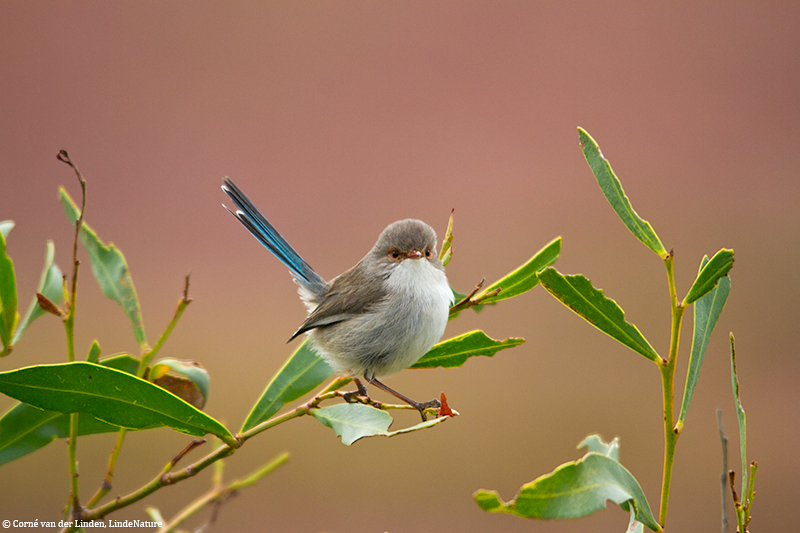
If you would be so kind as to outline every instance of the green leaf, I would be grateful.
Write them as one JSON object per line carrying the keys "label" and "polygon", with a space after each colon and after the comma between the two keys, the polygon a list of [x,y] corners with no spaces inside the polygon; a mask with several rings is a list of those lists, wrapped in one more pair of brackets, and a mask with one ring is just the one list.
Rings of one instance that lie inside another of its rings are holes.
{"label": "green leaf", "polygon": [[526,341],[521,338],[510,338],[500,341],[492,339],[479,329],[447,340],[439,343],[434,346],[410,368],[432,368],[436,367],[453,368],[462,366],[468,358],[476,356],[492,356],[498,351],[520,345]]}
{"label": "green leaf", "polygon": [[74,362],[72,363],[34,366],[0,373],[0,392],[38,408],[66,413],[88,413],[108,423],[131,429],[142,429],[161,424],[169,426],[178,431],[196,436],[212,433],[228,444],[235,444],[235,439],[224,426],[206,414],[158,386],[121,371],[88,362]]}
{"label": "green leaf", "polygon": [[[121,305],[132,324],[137,343],[142,347],[147,344],[138,297],[124,256],[112,243],[107,246],[102,242],[94,231],[83,221],[81,229],[80,238],[89,255],[94,276],[98,282],[104,295]],[[74,226],[80,213],[78,208],[62,186],[59,190],[60,198],[70,221]]]}
{"label": "green leaf", "polygon": [[736,371],[735,354],[735,341],[733,333],[730,333],[731,355],[731,374],[732,386],[739,429],[740,453],[742,468],[741,474],[742,484],[741,494],[743,500],[747,492],[747,474],[746,443],[746,416],[740,399],[739,384]]}
{"label": "green leaf", "polygon": [[[722,277],[714,288],[696,301],[694,305],[694,327],[689,365],[683,399],[677,427],[682,428],[697,381],[706,350],[712,333],[725,304],[730,291],[731,281],[729,276]],[[699,270],[701,273],[708,262],[708,257],[704,256]]]}
{"label": "green leaf", "polygon": [[[150,381],[174,394],[199,409],[203,409],[208,398],[210,383],[210,376],[200,363],[192,361],[183,361],[170,358],[160,360],[151,367],[147,376]],[[177,377],[168,373],[170,370],[184,377]]]}
{"label": "green leaf", "polygon": [[[0,340],[5,348],[0,354],[3,356],[8,354],[12,345],[12,338],[19,316],[17,312],[17,294],[16,281],[13,262],[6,252],[6,247],[5,234],[0,237]],[[6,234],[13,226],[13,222],[9,228],[8,222],[5,222]]]}
{"label": "green leaf", "polygon": [[197,387],[207,401],[210,389],[210,377],[207,371],[199,363],[192,361],[184,361],[171,358],[164,358],[157,362],[150,371],[151,375],[155,372],[158,365],[163,365],[171,370],[189,378]]}
{"label": "green leaf", "polygon": [[[527,262],[500,280],[491,285],[475,298],[483,304],[488,304],[523,294],[536,286],[540,282],[536,274],[543,269],[555,263],[560,253],[562,237],[557,237],[540,250]],[[502,288],[497,295],[484,298],[481,297],[499,288]]]}
{"label": "green leaf", "polygon": [[[87,362],[94,363],[98,362],[101,351],[98,341],[94,340],[92,344],[87,358]],[[128,372],[135,375],[136,371],[135,369],[133,372]],[[138,368],[138,361],[137,363],[137,370]]]}
{"label": "green leaf", "polygon": [[447,229],[444,238],[442,242],[442,246],[440,251],[439,258],[442,262],[443,266],[447,266],[452,257],[452,251],[451,246],[453,238],[452,227],[453,229],[453,216],[454,208],[450,216]]}
{"label": "green leaf", "polygon": [[604,508],[606,500],[610,500],[635,514],[636,519],[655,531],[662,531],[652,514],[641,487],[631,473],[615,460],[601,454],[590,452],[577,461],[563,464],[551,473],[540,477],[522,487],[514,500],[503,502],[496,491],[479,490],[474,495],[475,502],[486,512],[508,513],[527,518],[546,519],[561,519],[582,517]]}
{"label": "green leaf", "polygon": [[262,422],[267,420],[285,405],[301,397],[315,389],[335,373],[331,367],[311,349],[307,342],[303,342],[273,378],[258,401],[249,414],[241,430],[243,432],[248,430]]}
{"label": "green leaf", "polygon": [[8,234],[15,225],[15,222],[11,220],[6,220],[4,221],[0,221],[0,235],[2,235],[3,239],[7,239]]}
{"label": "green leaf", "polygon": [[383,436],[390,437],[423,429],[437,425],[449,417],[441,417],[423,422],[410,427],[391,432],[387,431],[393,421],[392,417],[387,413],[367,405],[354,403],[352,404],[339,404],[332,406],[313,410],[311,414],[323,424],[333,429],[336,435],[342,438],[342,442],[346,445],[350,445],[361,438],[375,436]]}
{"label": "green leaf", "polygon": [[[68,438],[70,429],[70,416],[57,412],[38,409],[24,403],[19,403],[0,418],[0,465],[14,460],[31,453],[45,446],[57,438]],[[120,431],[120,427],[103,422],[91,416],[79,416],[78,435],[87,435]]]}
{"label": "green leaf", "polygon": [[641,218],[633,208],[610,164],[604,157],[597,143],[586,131],[578,127],[581,149],[603,193],[610,204],[631,233],[663,259],[667,258],[668,254],[660,240],[649,223]]}
{"label": "green leaf", "polygon": [[644,533],[644,524],[636,520],[635,516],[635,512],[631,511],[630,518],[626,533]]}
{"label": "green leaf", "polygon": [[[38,450],[58,438],[65,438],[69,437],[70,415],[54,411],[44,411],[20,402],[0,418],[0,465],[1,465]],[[103,422],[87,414],[79,417],[78,434],[85,435],[120,431],[120,427]],[[128,355],[119,355],[102,360],[101,365],[135,374],[138,367],[138,360]]]}
{"label": "green leaf", "polygon": [[722,249],[716,254],[701,268],[692,286],[681,304],[685,307],[703,296],[713,289],[721,278],[729,272],[733,265],[734,257],[733,250],[726,249]]}
{"label": "green leaf", "polygon": [[603,291],[593,287],[590,281],[582,275],[564,276],[550,266],[539,274],[539,278],[544,288],[565,305],[597,328],[623,344],[654,362],[659,363],[661,359],[655,350],[634,325],[626,322],[624,313],[614,300],[605,297]]}
{"label": "green leaf", "polygon": [[[106,367],[115,369],[135,376],[138,370],[139,364],[139,359],[129,354],[122,354],[113,355],[99,361],[99,364]],[[99,344],[95,340],[90,351],[90,357],[96,346],[99,355]]]}
{"label": "green leaf", "polygon": [[[62,272],[58,266],[54,262],[54,245],[52,241],[48,240],[46,245],[45,264],[37,288],[37,292],[42,294],[58,306],[63,303],[63,295]],[[19,323],[15,332],[12,343],[16,344],[24,331],[33,321],[42,316],[45,312],[40,306],[35,294],[25,315]]]}
{"label": "green leaf", "polygon": [[599,435],[594,434],[586,437],[576,448],[580,449],[588,446],[588,451],[598,453],[606,456],[619,462],[619,438],[615,438],[612,442],[608,443],[604,442]]}

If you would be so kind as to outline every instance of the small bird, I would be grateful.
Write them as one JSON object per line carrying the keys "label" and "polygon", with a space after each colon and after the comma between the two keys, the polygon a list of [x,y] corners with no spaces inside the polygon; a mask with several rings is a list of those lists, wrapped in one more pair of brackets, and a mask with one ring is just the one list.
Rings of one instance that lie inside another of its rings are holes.
{"label": "small bird", "polygon": [[440,401],[417,402],[393,390],[378,380],[411,366],[440,339],[445,329],[454,296],[447,280],[444,267],[436,252],[437,236],[432,228],[421,220],[408,219],[395,222],[385,228],[370,251],[353,267],[327,282],[310,267],[258,210],[249,199],[229,178],[224,177],[222,189],[236,205],[235,211],[223,206],[245,226],[253,236],[275,255],[288,268],[298,286],[298,293],[310,312],[289,341],[306,332],[313,349],[341,375],[352,376],[358,390],[344,394],[345,401],[351,402],[355,396],[369,398],[366,388],[359,378],[393,395],[417,409],[425,421],[425,408],[440,407]]}

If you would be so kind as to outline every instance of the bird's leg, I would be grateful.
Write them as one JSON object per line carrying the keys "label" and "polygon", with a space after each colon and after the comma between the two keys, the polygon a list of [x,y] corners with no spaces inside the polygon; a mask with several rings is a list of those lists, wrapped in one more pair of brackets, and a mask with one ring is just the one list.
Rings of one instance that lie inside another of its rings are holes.
{"label": "bird's leg", "polygon": [[366,388],[362,382],[357,378],[353,378],[353,380],[357,386],[357,390],[344,393],[342,398],[348,403],[352,403],[355,401],[354,397],[363,397],[369,400],[368,392]]}
{"label": "bird's leg", "polygon": [[394,390],[379,381],[373,377],[369,377],[365,375],[365,379],[371,384],[407,403],[419,411],[423,421],[427,420],[425,413],[425,409],[433,407],[437,408],[442,406],[441,405],[440,401],[436,399],[423,403],[417,402]]}

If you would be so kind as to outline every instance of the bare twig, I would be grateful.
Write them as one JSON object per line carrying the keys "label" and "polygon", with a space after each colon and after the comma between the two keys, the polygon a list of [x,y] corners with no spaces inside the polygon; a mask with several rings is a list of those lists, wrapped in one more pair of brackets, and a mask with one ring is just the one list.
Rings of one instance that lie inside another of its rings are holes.
{"label": "bare twig", "polygon": [[485,281],[485,278],[483,278],[468,295],[450,307],[449,314],[450,317],[468,308],[478,304],[478,303],[473,300],[474,297],[482,287]]}
{"label": "bare twig", "polygon": [[[86,201],[86,183],[79,170],[71,160],[66,150],[61,150],[57,156],[59,160],[69,165],[75,172],[81,186],[82,196],[80,213],[75,222],[75,235],[73,245],[73,267],[71,289],[67,300],[68,312],[64,320],[67,339],[68,361],[73,363],[75,359],[74,334],[74,327],[78,273],[80,264],[77,258],[77,251],[80,232],[83,223]],[[82,515],[82,509],[80,505],[78,490],[78,478],[76,452],[78,432],[78,413],[71,413],[70,418],[69,460],[71,483],[71,503],[73,516],[77,521]]]}
{"label": "bare twig", "polygon": [[722,409],[717,409],[716,413],[722,450],[723,470],[720,476],[721,485],[722,507],[722,533],[727,533],[728,529],[727,507],[726,503],[728,467],[727,447],[728,439],[724,432],[722,422]]}

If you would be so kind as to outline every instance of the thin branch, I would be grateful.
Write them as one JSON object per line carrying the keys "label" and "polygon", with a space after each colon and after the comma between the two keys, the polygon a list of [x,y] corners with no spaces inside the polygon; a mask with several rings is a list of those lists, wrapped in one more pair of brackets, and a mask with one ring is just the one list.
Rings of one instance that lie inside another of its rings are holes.
{"label": "thin branch", "polygon": [[484,277],[475,287],[470,293],[458,302],[451,306],[449,312],[449,316],[451,317],[460,312],[474,306],[479,304],[479,302],[474,301],[474,297],[482,287],[485,281]]}
{"label": "thin branch", "polygon": [[[262,432],[293,419],[310,414],[312,410],[318,407],[321,402],[335,398],[341,397],[345,394],[338,390],[334,390],[319,394],[306,403],[301,405],[290,411],[272,418],[244,432],[234,436],[240,446],[234,447],[229,444],[223,444],[200,460],[178,471],[172,472],[173,462],[168,463],[157,476],[145,485],[125,496],[119,497],[114,500],[94,509],[84,511],[81,518],[85,520],[95,520],[100,519],[117,510],[135,503],[163,487],[174,484],[194,476],[212,464],[231,455],[249,439]],[[384,404],[380,402],[371,402],[371,405],[383,410],[398,409],[415,409],[407,405]],[[71,528],[63,531],[71,531]]]}
{"label": "thin branch", "polygon": [[746,532],[751,518],[750,514],[751,508],[755,495],[754,487],[757,468],[757,462],[751,462],[748,482],[748,487],[745,505],[744,508],[745,513],[744,522],[745,533]]}
{"label": "thin branch", "polygon": [[717,409],[716,413],[722,450],[723,470],[720,476],[721,485],[722,507],[722,533],[727,533],[728,529],[728,525],[726,497],[727,492],[726,487],[728,467],[728,452],[727,447],[728,443],[728,439],[724,432],[722,422],[722,409]]}
{"label": "thin branch", "polygon": [[662,379],[663,409],[664,436],[665,444],[659,519],[659,523],[663,528],[666,521],[673,464],[676,444],[680,433],[680,428],[674,427],[674,379],[680,336],[682,318],[685,308],[681,306],[677,299],[673,268],[673,254],[671,250],[664,262],[667,271],[672,315],[670,342],[668,359],[663,361],[659,368]]}
{"label": "thin branch", "polygon": [[188,272],[185,278],[185,284],[183,294],[176,307],[173,317],[167,327],[158,340],[153,348],[142,356],[137,375],[143,377],[149,364],[162,347],[173,330],[186,308],[193,300],[188,296],[190,276]]}
{"label": "thin branch", "polygon": [[[67,340],[68,362],[74,362],[75,358],[74,333],[78,274],[80,263],[77,257],[78,242],[83,222],[86,203],[86,183],[80,172],[71,160],[66,150],[61,150],[57,156],[59,160],[69,165],[75,172],[81,186],[82,196],[80,213],[75,223],[75,235],[73,245],[73,267],[71,289],[67,302],[68,312],[64,320]],[[78,413],[71,413],[70,418],[70,432],[68,452],[71,482],[71,494],[70,498],[73,516],[77,519],[81,518],[82,511],[79,500],[77,463],[76,454],[78,431]]]}
{"label": "thin branch", "polygon": [[[211,519],[212,523],[220,504],[222,504],[239,489],[254,483],[258,480],[286,462],[289,458],[289,454],[285,452],[245,477],[232,482],[226,486],[222,486],[220,479],[211,490],[198,498],[182,510],[166,524],[159,529],[157,533],[168,533],[172,531],[179,525],[194,514],[210,503],[216,503],[215,512]],[[219,460],[216,464],[223,464]]]}
{"label": "thin branch", "polygon": [[[188,296],[189,284],[189,274],[186,274],[185,283],[182,297],[179,301],[176,310],[172,319],[168,326],[154,347],[147,352],[143,354],[137,373],[137,377],[143,377],[147,370],[149,363],[161,348],[174,328],[186,307],[193,300]],[[109,459],[108,468],[104,479],[100,487],[87,504],[86,507],[91,508],[95,505],[111,490],[115,466],[122,447],[123,442],[127,433],[127,429],[121,428],[119,432],[118,437]]]}
{"label": "thin branch", "polygon": [[114,447],[110,455],[106,474],[101,485],[86,505],[86,507],[90,509],[96,505],[112,488],[113,475],[117,459],[119,455],[127,430],[126,428],[121,428],[118,434],[118,437]]}

